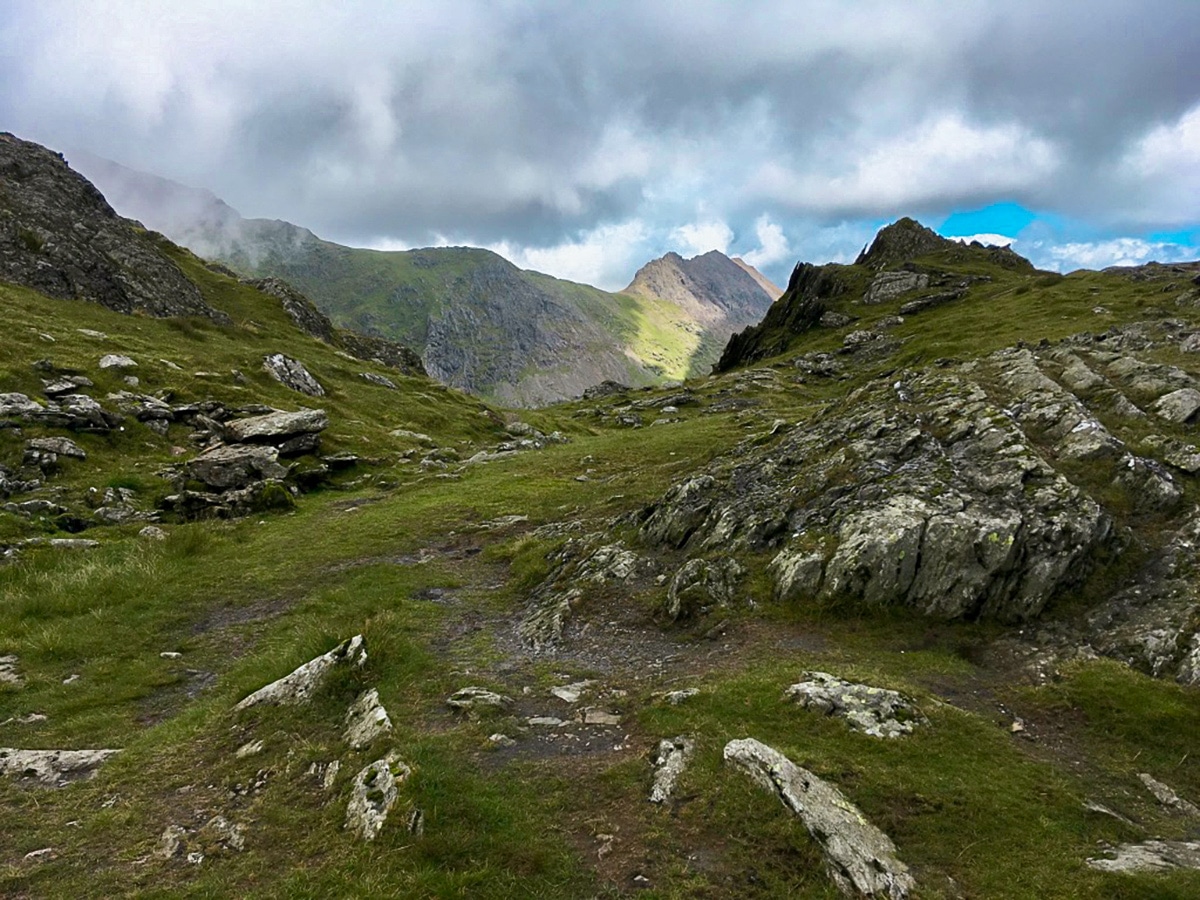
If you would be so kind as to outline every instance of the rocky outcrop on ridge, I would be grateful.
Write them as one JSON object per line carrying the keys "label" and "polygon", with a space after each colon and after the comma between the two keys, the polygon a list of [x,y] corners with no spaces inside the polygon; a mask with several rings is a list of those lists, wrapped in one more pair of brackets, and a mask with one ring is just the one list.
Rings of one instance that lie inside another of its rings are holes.
{"label": "rocky outcrop on ridge", "polygon": [[135,224],[117,215],[91,183],[70,169],[63,157],[41,146],[4,133],[0,135],[0,278],[58,298],[88,300],[122,313],[141,312],[156,316],[203,316],[220,323],[230,323],[228,315],[207,305],[198,290]]}

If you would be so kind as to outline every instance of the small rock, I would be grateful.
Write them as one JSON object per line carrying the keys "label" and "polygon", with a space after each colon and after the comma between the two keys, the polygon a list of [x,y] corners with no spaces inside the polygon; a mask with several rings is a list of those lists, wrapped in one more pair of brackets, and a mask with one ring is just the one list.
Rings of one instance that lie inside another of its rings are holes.
{"label": "small rock", "polygon": [[355,776],[347,809],[345,828],[369,843],[377,837],[399,797],[399,788],[411,775],[411,769],[393,752],[365,767]]}
{"label": "small rock", "polygon": [[299,361],[286,356],[280,353],[275,353],[264,358],[263,369],[283,385],[293,390],[312,396],[325,396],[325,390],[320,384]]}
{"label": "small rock", "polygon": [[530,726],[539,727],[561,727],[569,723],[557,717],[545,716],[535,716],[527,718],[527,722]]}
{"label": "small rock", "polygon": [[555,687],[550,689],[551,694],[568,703],[572,704],[577,703],[590,686],[592,686],[595,682],[591,680],[586,680],[566,685]]}
{"label": "small rock", "polygon": [[360,374],[363,379],[370,383],[374,384],[394,390],[397,388],[396,384],[390,379],[384,376],[379,375],[372,373],[364,372]]}
{"label": "small rock", "polygon": [[241,759],[262,753],[265,749],[265,743],[261,740],[254,740],[240,746],[235,753],[236,758]]}
{"label": "small rock", "polygon": [[73,780],[91,777],[103,762],[122,751],[115,749],[89,750],[26,750],[10,748],[0,748],[0,775],[21,778],[31,778],[48,785],[59,786]]}
{"label": "small rock", "polygon": [[116,368],[128,368],[137,367],[137,362],[127,356],[116,354],[109,354],[102,357],[99,362],[99,368],[103,369]]}
{"label": "small rock", "polygon": [[48,717],[40,713],[31,713],[24,716],[12,717],[0,722],[0,726],[6,726],[12,724],[26,725],[31,724],[36,724],[42,722],[47,721]]}
{"label": "small rock", "polygon": [[677,706],[698,695],[701,691],[696,688],[688,688],[669,692],[663,695],[663,701],[669,705],[673,706]]}
{"label": "small rock", "polygon": [[91,338],[102,340],[107,340],[108,337],[106,333],[88,328],[76,328],[77,332]]}
{"label": "small rock", "polygon": [[166,539],[167,535],[166,531],[159,527],[151,525],[147,525],[138,532],[138,536],[144,539],[160,541]]}
{"label": "small rock", "polygon": [[155,856],[162,859],[170,859],[182,851],[187,833],[187,830],[181,826],[172,824],[168,826],[160,836],[159,843],[154,852]]}
{"label": "small rock", "polygon": [[16,686],[18,686],[23,683],[23,679],[18,669],[19,657],[12,655],[0,656],[0,685],[6,684]]}
{"label": "small rock", "polygon": [[695,745],[689,738],[681,736],[671,739],[665,739],[660,742],[654,764],[656,770],[649,800],[653,803],[664,803],[670,799],[674,791],[676,783],[691,758]]}
{"label": "small rock", "polygon": [[69,685],[74,683],[79,680],[80,676],[79,674],[75,673],[62,680],[62,684]]}
{"label": "small rock", "polygon": [[194,865],[201,865],[205,857],[203,853],[198,851],[193,851],[188,853],[186,858],[188,863]]}
{"label": "small rock", "polygon": [[457,710],[464,711],[474,711],[485,708],[502,709],[512,706],[514,702],[511,698],[478,686],[469,686],[461,689],[446,700],[447,705]]}
{"label": "small rock", "polygon": [[620,716],[604,710],[591,708],[583,711],[582,720],[585,725],[615,726],[620,724],[621,720]]}
{"label": "small rock", "polygon": [[514,746],[517,742],[512,738],[502,733],[495,733],[488,736],[488,741],[498,746],[505,747]]}
{"label": "small rock", "polygon": [[182,653],[177,651],[163,651],[159,654],[161,658],[171,660],[181,658]]}
{"label": "small rock", "polygon": [[217,815],[210,819],[199,831],[199,836],[208,847],[216,845],[225,850],[237,852],[243,851],[245,847],[245,828],[242,824],[230,822],[224,815]]}
{"label": "small rock", "polygon": [[34,863],[48,861],[57,858],[57,853],[54,847],[48,847],[26,853],[23,858],[25,862],[32,862]]}
{"label": "small rock", "polygon": [[1153,796],[1163,805],[1177,810],[1193,817],[1200,817],[1200,809],[1194,804],[1182,798],[1169,786],[1155,779],[1147,773],[1140,773],[1138,777]]}
{"label": "small rock", "polygon": [[352,749],[360,750],[365,748],[378,738],[391,732],[393,727],[387,712],[381,703],[376,689],[372,688],[361,695],[350,707],[345,718],[346,726],[343,738]]}
{"label": "small rock", "polygon": [[852,728],[874,737],[892,738],[911,733],[915,725],[922,724],[926,721],[909,699],[894,691],[844,681],[826,673],[816,671],[803,673],[808,680],[791,686],[785,693],[785,697],[792,699],[805,708],[815,709],[845,719]]}

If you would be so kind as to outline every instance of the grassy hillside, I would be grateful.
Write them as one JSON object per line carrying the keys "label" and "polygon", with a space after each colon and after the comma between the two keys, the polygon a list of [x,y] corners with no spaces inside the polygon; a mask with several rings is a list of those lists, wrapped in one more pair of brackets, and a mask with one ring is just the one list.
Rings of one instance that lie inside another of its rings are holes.
{"label": "grassy hillside", "polygon": [[[0,509],[0,542],[17,551],[0,569],[0,656],[16,655],[21,684],[0,684],[0,747],[123,749],[90,779],[52,789],[1,776],[0,894],[7,896],[806,897],[836,897],[818,846],[777,800],[721,761],[727,740],[755,736],[837,786],[892,838],[917,882],[916,897],[1195,897],[1198,873],[1108,874],[1085,866],[1106,844],[1195,834],[1187,811],[1158,804],[1137,778],[1149,772],[1192,801],[1200,800],[1200,763],[1190,751],[1200,719],[1198,690],[1086,652],[1055,659],[1050,678],[1029,675],[1026,637],[993,621],[939,621],[906,607],[775,599],[768,553],[732,541],[702,554],[648,542],[642,524],[672,486],[705,472],[734,486],[757,470],[791,464],[786,441],[872,409],[870,397],[896,383],[978,360],[1006,347],[1178,320],[1177,335],[1200,329],[1189,278],[1017,272],[973,257],[918,259],[920,266],[985,277],[960,298],[882,325],[927,288],[869,307],[858,302],[875,273],[848,266],[852,288],[827,305],[855,321],[778,336],[784,352],[717,377],[526,412],[519,416],[430,382],[350,359],[295,330],[274,300],[173,250],[184,272],[233,323],[129,316],[0,284],[9,330],[0,352],[3,389],[39,395],[41,359],[93,379],[96,399],[130,386],[97,359],[118,352],[137,359],[138,390],[183,400],[328,409],[324,453],[355,453],[361,462],[284,510],[229,521],[163,522],[165,541],[139,538],[140,524],[88,528],[91,550],[21,543],[30,537],[72,537],[49,519]],[[72,434],[89,458],[67,461],[36,495],[79,507],[91,488],[128,487],[147,500],[171,489],[160,473],[191,440],[181,424],[161,435],[133,421],[108,435]],[[812,669],[909,694],[929,723],[886,742],[849,729],[843,720],[785,703],[782,691]],[[233,710],[239,699],[360,632],[369,647],[366,666],[334,677],[306,707]],[[343,829],[353,775],[393,748],[412,770],[396,812],[373,843]],[[689,558],[736,559],[747,571],[732,600],[675,622],[664,613],[669,584]],[[522,623],[558,572],[580,589],[559,645],[534,652],[520,638]],[[395,729],[359,751],[341,737],[346,707],[366,688],[376,688]],[[689,735],[697,748],[670,804],[647,802],[659,740]],[[1119,561],[1052,605],[1047,620],[1066,631],[1077,612],[1118,587]],[[271,351],[299,358],[328,391],[308,399],[275,383],[259,366]],[[640,559],[632,576],[586,578],[570,567],[595,546],[622,546]],[[632,339],[659,326],[642,308],[610,307],[581,287],[577,299]],[[512,697],[511,706],[467,716],[449,709],[446,698],[472,684]],[[0,430],[0,463],[17,471],[26,440],[60,432],[25,424]],[[1176,518],[1117,513],[1119,530],[1134,537],[1172,530]],[[850,333],[882,330],[896,343],[879,356],[845,351]],[[1135,351],[1195,374],[1200,368],[1176,343]],[[244,828],[244,848],[234,850],[204,826],[218,814]],[[794,362],[824,352],[841,364],[840,376],[813,377]],[[844,477],[867,442],[805,487],[816,492]],[[1104,416],[1130,442],[1150,428]],[[550,690],[590,680],[576,705]],[[170,827],[186,829],[179,854],[162,851]],[[423,834],[410,833],[401,809],[423,811]],[[1195,425],[1153,425],[1170,437],[1187,438]],[[518,447],[533,430],[567,439]],[[685,687],[700,693],[674,706],[662,694]],[[392,379],[395,391],[363,380],[362,371]],[[1187,509],[1197,489],[1184,479]]]}

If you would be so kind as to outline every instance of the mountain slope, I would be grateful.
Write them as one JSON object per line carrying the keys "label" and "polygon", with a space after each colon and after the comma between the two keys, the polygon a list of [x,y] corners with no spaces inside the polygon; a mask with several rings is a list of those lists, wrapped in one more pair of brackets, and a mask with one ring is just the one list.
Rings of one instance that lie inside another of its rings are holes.
{"label": "mountain slope", "polygon": [[[360,360],[294,326],[293,296],[236,281],[164,240],[148,239],[228,322],[133,314],[0,281],[7,333],[0,345],[0,551],[0,895],[16,897],[208,896],[781,897],[828,900],[848,878],[867,879],[889,897],[1196,897],[1192,803],[1200,796],[1196,564],[1200,316],[1195,267],[1054,276],[1000,264],[979,251],[838,268],[836,296],[799,277],[791,287],[826,308],[783,341],[783,354],[678,388],[623,391],[513,417],[427,379]],[[251,510],[227,497],[225,520],[158,503],[245,470],[215,467],[241,436],[245,457],[280,477]],[[267,406],[314,425],[317,404],[329,420],[315,449],[258,442]],[[268,352],[301,361],[326,392],[318,399],[280,384],[259,365]],[[138,366],[100,366],[100,355],[128,355]]]}
{"label": "mountain slope", "polygon": [[[490,251],[459,247],[390,252],[351,248],[319,239],[308,230],[280,221],[244,219],[213,195],[83,155],[83,168],[122,209],[206,258],[217,260],[250,277],[278,276],[294,284],[339,325],[418,347],[429,372],[452,386],[511,404],[538,405],[572,396],[605,379],[640,386],[707,371],[729,334],[759,318],[772,301],[769,282],[719,254],[651,263],[643,272],[663,268],[664,278],[651,284],[643,277],[620,295],[517,268]],[[664,271],[685,269],[683,289],[672,284]]]}

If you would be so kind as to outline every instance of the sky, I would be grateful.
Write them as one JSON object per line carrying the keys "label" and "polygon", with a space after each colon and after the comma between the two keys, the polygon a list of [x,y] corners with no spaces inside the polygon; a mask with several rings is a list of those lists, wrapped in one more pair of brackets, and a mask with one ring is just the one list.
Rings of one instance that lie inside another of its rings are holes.
{"label": "sky", "polygon": [[289,220],[339,243],[388,249],[451,244],[488,246],[524,267],[613,289],[626,285],[639,265],[669,250],[689,256],[715,249],[742,257],[783,283],[796,262],[851,261],[881,225],[908,214],[945,234],[1008,244],[1041,267],[1059,270],[1200,257],[1200,1],[786,0],[763,2],[526,0],[365,2],[4,0],[0,13],[0,128],[68,153],[81,150],[216,193],[244,215]]}

